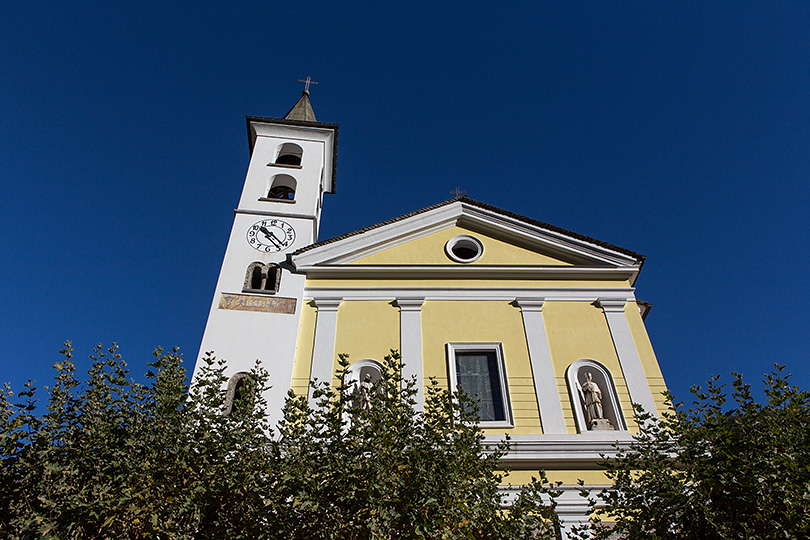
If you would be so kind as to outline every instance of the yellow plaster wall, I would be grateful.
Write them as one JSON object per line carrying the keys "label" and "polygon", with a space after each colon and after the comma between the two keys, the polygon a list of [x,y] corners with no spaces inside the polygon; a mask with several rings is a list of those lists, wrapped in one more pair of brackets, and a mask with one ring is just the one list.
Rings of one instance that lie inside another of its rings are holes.
{"label": "yellow plaster wall", "polygon": [[[508,433],[542,433],[520,309],[507,302],[491,301],[426,301],[422,307],[423,367],[426,385],[433,376],[444,387],[448,386],[446,342],[497,342],[503,344],[510,399],[515,425]],[[632,417],[631,400],[602,309],[587,302],[552,302],[545,302],[543,312],[556,381],[567,432],[577,432],[565,374],[567,367],[576,360],[587,358],[600,362],[611,372],[626,424],[632,433],[638,430]],[[352,361],[368,358],[380,360],[392,349],[400,349],[399,309],[387,301],[344,301],[339,308],[335,351],[348,353]],[[658,409],[663,410],[664,405],[661,393],[666,387],[646,331],[635,304],[627,303],[626,315]],[[310,371],[317,310],[310,304],[303,304],[292,386],[295,393],[306,394]],[[491,429],[486,432],[497,433],[504,430]]]}
{"label": "yellow plaster wall", "polygon": [[633,421],[631,402],[609,329],[602,309],[588,302],[546,302],[543,307],[543,314],[558,390],[560,396],[566,428],[569,433],[577,433],[576,425],[565,376],[567,367],[578,359],[590,359],[598,361],[608,369],[613,377],[619,403],[627,425],[631,432],[637,429]]}
{"label": "yellow plaster wall", "polygon": [[[454,226],[449,228],[364,257],[349,264],[372,265],[386,264],[429,265],[466,264],[479,265],[539,265],[568,266],[572,263],[525,248],[508,243],[463,227]],[[445,254],[445,243],[456,235],[470,235],[480,240],[484,247],[484,252],[480,259],[472,263],[456,263]]]}
{"label": "yellow plaster wall", "polygon": [[[349,361],[353,362],[363,359],[372,359],[382,362],[384,357],[389,354],[391,349],[400,349],[400,321],[399,308],[394,306],[389,301],[343,301],[339,307],[338,312],[335,354],[345,353],[349,354]],[[338,367],[336,359],[332,372]]]}
{"label": "yellow plaster wall", "polygon": [[307,395],[311,371],[311,364],[314,342],[315,327],[317,310],[311,302],[302,304],[295,358],[293,369],[292,390],[298,395]]}
{"label": "yellow plaster wall", "polygon": [[484,429],[485,433],[537,434],[542,433],[521,314],[519,309],[504,301],[426,301],[422,307],[422,328],[423,360],[425,383],[433,376],[445,387],[449,386],[446,347],[447,342],[502,342],[509,395],[515,426],[510,429]]}
{"label": "yellow plaster wall", "polygon": [[[601,470],[575,469],[545,469],[549,481],[553,483],[558,481],[563,483],[563,485],[576,485],[578,480],[582,480],[585,485],[607,485],[612,483]],[[504,484],[523,485],[530,483],[532,477],[538,477],[538,470],[510,470],[504,480]]]}

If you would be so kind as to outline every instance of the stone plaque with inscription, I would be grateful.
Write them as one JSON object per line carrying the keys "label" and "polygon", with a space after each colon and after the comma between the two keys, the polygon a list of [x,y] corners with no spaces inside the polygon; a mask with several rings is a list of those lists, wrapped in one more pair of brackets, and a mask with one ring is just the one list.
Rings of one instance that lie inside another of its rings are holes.
{"label": "stone plaque with inscription", "polygon": [[243,294],[221,293],[218,308],[223,309],[281,313],[295,314],[296,298],[273,297]]}

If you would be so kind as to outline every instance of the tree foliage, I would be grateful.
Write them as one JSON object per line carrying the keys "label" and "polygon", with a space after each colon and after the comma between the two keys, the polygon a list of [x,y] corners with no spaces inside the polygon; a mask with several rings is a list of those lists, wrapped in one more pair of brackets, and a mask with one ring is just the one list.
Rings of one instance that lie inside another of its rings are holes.
{"label": "tree foliage", "polygon": [[207,355],[190,387],[179,353],[157,350],[145,385],[133,381],[116,347],[96,347],[86,382],[77,380],[69,343],[48,393],[47,411],[39,412],[33,382],[15,396],[6,384],[0,397],[0,526],[4,538],[93,539],[323,538],[328,539],[463,538],[511,538],[552,536],[556,524],[549,495],[539,480],[524,488],[515,503],[505,509],[498,460],[506,447],[485,448],[474,406],[465,396],[452,396],[434,383],[428,390],[424,412],[415,410],[415,381],[402,381],[399,356],[388,357],[382,379],[359,394],[356,387],[316,387],[317,406],[312,407],[305,397],[290,395],[277,432],[267,423],[262,392],[268,385],[267,373],[256,365],[231,411],[225,415],[225,364]]}
{"label": "tree foliage", "polygon": [[[30,382],[15,402],[7,385],[0,401],[0,443],[2,447],[2,467],[0,474],[0,526],[9,538],[179,538],[207,538],[234,533],[232,537],[245,539],[258,530],[257,518],[269,488],[264,449],[270,441],[264,418],[245,406],[233,415],[223,416],[224,364],[209,357],[194,388],[190,391],[178,352],[156,351],[145,385],[134,382],[115,346],[105,350],[100,344],[91,356],[93,364],[83,385],[76,379],[71,347],[67,343],[64,360],[55,364],[56,380],[49,390],[47,412],[37,416],[35,390]],[[253,370],[256,384],[261,385],[267,376],[260,370]],[[261,400],[260,394],[254,391],[254,399]]]}
{"label": "tree foliage", "polygon": [[[415,381],[402,381],[399,355],[394,352],[384,363],[381,379],[366,388],[342,385],[333,390],[322,384],[316,388],[317,407],[311,407],[305,397],[290,397],[280,429],[279,448],[287,470],[278,486],[287,505],[290,528],[282,535],[286,538],[362,539],[439,538],[443,539],[553,537],[557,520],[551,504],[542,502],[548,489],[543,486],[544,476],[523,488],[516,502],[505,509],[505,496],[498,486],[503,482],[499,461],[506,449],[506,443],[485,449],[476,406],[466,395],[451,395],[434,381],[427,387],[424,412],[415,411]],[[340,359],[344,369],[349,365],[345,356]]]}
{"label": "tree foliage", "polygon": [[666,539],[699,538],[736,539],[782,539],[810,537],[810,393],[790,384],[782,365],[765,377],[764,402],[757,402],[740,374],[734,374],[730,402],[726,390],[715,376],[705,388],[693,387],[694,402],[688,407],[677,404],[657,422],[645,413],[636,416],[641,430],[629,448],[607,463],[607,474],[614,484],[591,503],[607,521],[615,521],[615,526],[607,527],[597,523],[590,533],[597,538]]}

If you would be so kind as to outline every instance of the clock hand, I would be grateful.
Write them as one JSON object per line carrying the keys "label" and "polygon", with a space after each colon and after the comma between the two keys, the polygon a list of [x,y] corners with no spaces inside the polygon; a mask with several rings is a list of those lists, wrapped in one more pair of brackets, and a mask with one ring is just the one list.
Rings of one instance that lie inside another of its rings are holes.
{"label": "clock hand", "polygon": [[265,235],[265,237],[273,243],[275,247],[280,248],[281,244],[277,237],[265,227],[261,226],[259,230]]}

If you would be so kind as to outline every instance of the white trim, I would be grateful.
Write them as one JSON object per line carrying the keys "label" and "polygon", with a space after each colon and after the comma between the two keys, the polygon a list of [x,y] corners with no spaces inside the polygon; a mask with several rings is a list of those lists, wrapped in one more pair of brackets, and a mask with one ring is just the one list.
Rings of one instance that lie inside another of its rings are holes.
{"label": "white trim", "polygon": [[543,298],[518,297],[514,300],[520,308],[524,327],[538,408],[542,427],[544,433],[566,433],[566,429],[549,346],[542,312]]}
{"label": "white trim", "polygon": [[[331,385],[333,370],[338,309],[343,299],[334,297],[313,299],[317,309],[310,380],[317,380],[321,382],[326,382]],[[313,392],[310,386],[309,399],[313,402]]]}
{"label": "white trim", "polygon": [[520,245],[528,247],[585,265],[606,265],[612,267],[633,267],[637,273],[641,262],[634,257],[576,238],[489,210],[459,201],[449,204],[323,245],[292,257],[292,263],[298,270],[331,263],[355,261],[370,254],[414,238],[425,229],[439,230],[457,225]]}
{"label": "white trim", "polygon": [[359,279],[380,278],[412,279],[439,278],[446,279],[454,277],[461,279],[483,278],[500,279],[575,280],[627,280],[632,282],[638,274],[638,267],[628,267],[540,266],[456,265],[362,265],[344,264],[309,266],[305,266],[295,262],[295,256],[291,256],[295,272],[306,274],[309,279],[351,278]]}
{"label": "white trim", "polygon": [[314,249],[295,257],[295,266],[300,264],[305,266],[330,262],[351,262],[370,254],[366,251],[370,248],[379,250],[381,244],[385,244],[382,249],[388,248],[391,240],[398,240],[404,237],[413,237],[414,233],[423,229],[430,228],[436,230],[442,230],[453,226],[459,214],[454,205],[449,205],[429,212],[403,219],[378,228],[369,230]]}
{"label": "white trim", "polygon": [[556,251],[568,253],[589,259],[601,261],[608,264],[633,264],[638,265],[639,261],[630,256],[590,242],[569,236],[563,233],[540,227],[506,215],[463,203],[463,217],[459,221],[459,225],[468,226],[474,223],[483,227],[482,231],[489,230],[499,236],[505,234],[514,238],[522,238],[529,241],[541,242],[551,247],[555,247]]}
{"label": "white trim", "polygon": [[[632,441],[632,435],[626,431],[591,431],[580,434],[566,434],[510,435],[509,450],[501,461],[506,464],[522,468],[542,468],[546,467],[565,468],[593,468],[606,458],[614,457],[618,450],[626,450]],[[493,446],[503,439],[504,435],[484,435],[484,444]]]}
{"label": "white trim", "polygon": [[403,363],[403,380],[415,379],[417,393],[415,397],[417,410],[423,410],[424,404],[424,383],[422,349],[421,308],[425,299],[417,297],[399,297],[395,300],[400,309],[400,351]]}
{"label": "white trim", "polygon": [[607,386],[603,389],[600,385],[602,393],[602,405],[603,411],[610,407],[615,420],[619,424],[613,427],[618,431],[627,431],[626,422],[617,397],[615,383],[609,370],[603,364],[591,359],[579,359],[569,365],[566,371],[566,378],[570,396],[574,408],[576,424],[579,432],[584,433],[589,432],[582,403],[581,386],[578,375],[582,368],[586,367],[600,372]]}
{"label": "white trim", "polygon": [[456,220],[460,214],[453,204],[429,212],[398,221],[315,248],[293,257],[293,263],[296,268],[300,266],[306,267],[318,264],[337,262],[345,263],[354,261],[371,254],[408,241],[426,235],[421,231],[428,230],[434,232],[452,227],[456,224]]}
{"label": "white trim", "polygon": [[[301,219],[316,220],[316,217],[311,215],[294,213],[286,213],[280,210],[264,210],[242,209],[238,208],[234,210],[234,214],[245,214],[265,216],[283,216],[286,218],[296,218]],[[286,200],[281,199],[268,199],[262,202],[281,202]],[[296,203],[294,200],[287,200],[284,204]]]}
{"label": "white trim", "polygon": [[625,312],[625,302],[614,298],[599,298],[598,305],[603,309],[630,396],[633,403],[639,404],[648,412],[657,417],[657,413],[652,395],[632,334]]}
{"label": "white trim", "polygon": [[399,236],[387,240],[365,248],[360,252],[350,254],[344,257],[339,257],[330,262],[343,264],[353,262],[360,259],[383,251],[429,235],[452,227],[455,224],[451,222],[443,222],[416,230],[408,230]]}
{"label": "white trim", "polygon": [[452,342],[446,344],[450,388],[451,392],[458,392],[458,383],[456,369],[456,352],[494,352],[496,356],[502,403],[504,408],[504,421],[480,421],[481,428],[513,428],[514,424],[508,387],[506,371],[501,342]]}
{"label": "white trim", "polygon": [[398,298],[423,298],[427,301],[460,301],[465,300],[488,301],[504,301],[511,302],[520,297],[529,297],[542,298],[546,301],[578,301],[595,302],[599,299],[612,299],[624,302],[635,302],[634,288],[607,289],[603,288],[584,288],[574,289],[570,288],[498,287],[389,287],[374,288],[370,287],[345,288],[341,287],[307,287],[304,292],[304,299],[309,300],[319,297],[339,297],[345,300],[367,300],[392,301]]}

